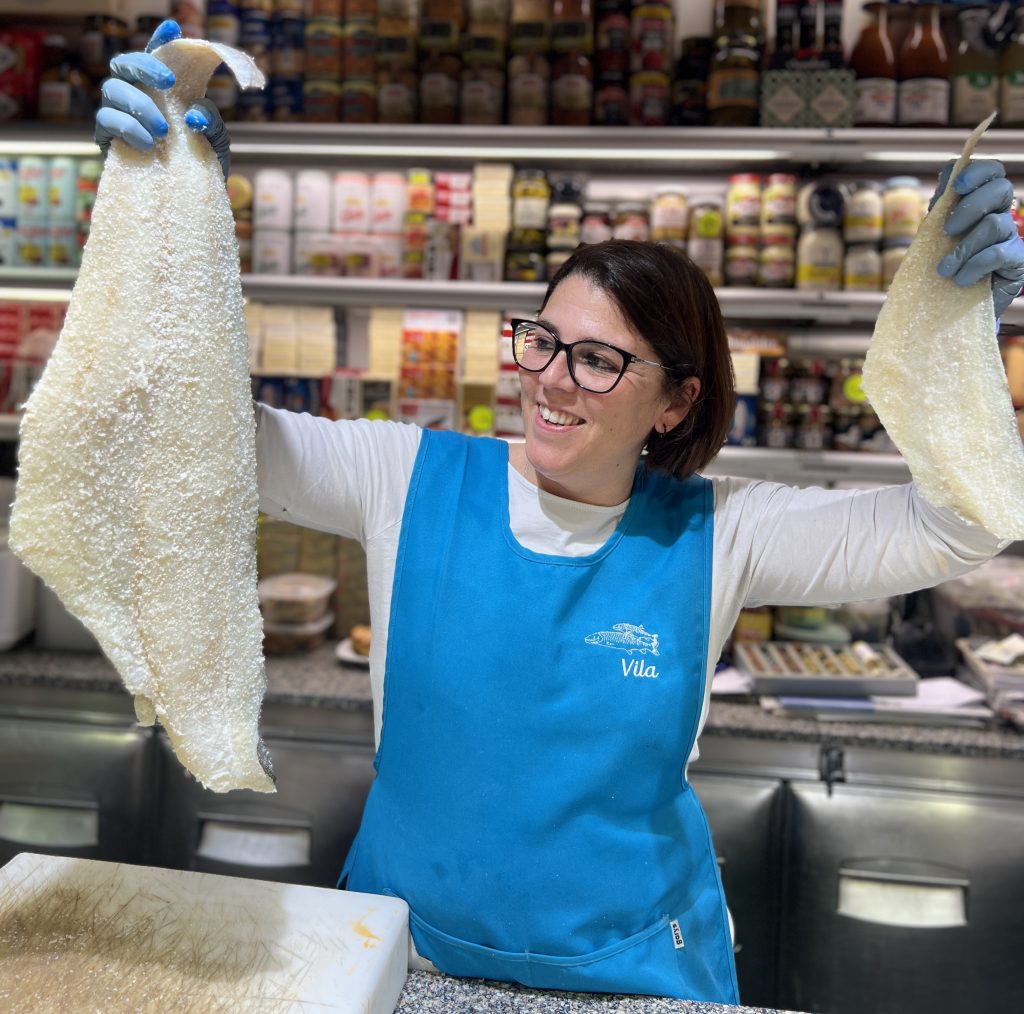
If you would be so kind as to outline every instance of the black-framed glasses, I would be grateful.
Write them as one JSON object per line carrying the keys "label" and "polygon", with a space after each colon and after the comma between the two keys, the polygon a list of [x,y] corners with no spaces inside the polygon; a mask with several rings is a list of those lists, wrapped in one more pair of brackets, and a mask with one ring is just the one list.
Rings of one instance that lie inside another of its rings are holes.
{"label": "black-framed glasses", "polygon": [[668,370],[662,363],[646,360],[606,342],[587,339],[566,344],[534,320],[512,319],[513,356],[518,367],[531,372],[542,372],[556,357],[561,350],[565,352],[570,377],[579,388],[592,393],[608,393],[618,384],[630,364],[640,363]]}

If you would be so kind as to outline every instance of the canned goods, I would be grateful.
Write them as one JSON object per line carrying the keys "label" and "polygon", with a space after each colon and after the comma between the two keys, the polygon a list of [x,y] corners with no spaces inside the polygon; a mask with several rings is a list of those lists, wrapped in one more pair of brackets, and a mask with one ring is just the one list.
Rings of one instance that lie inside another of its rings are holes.
{"label": "canned goods", "polygon": [[353,123],[373,123],[376,117],[377,99],[377,90],[375,82],[369,81],[351,81],[347,80],[342,83],[341,92],[341,116],[342,122]]}
{"label": "canned goods", "polygon": [[340,79],[343,65],[342,54],[342,29],[339,23],[326,20],[313,20],[306,23],[304,36],[305,54],[305,71],[307,79],[334,80]]}
{"label": "canned goods", "polygon": [[77,267],[79,262],[79,250],[75,225],[73,221],[61,223],[52,223],[47,227],[46,262],[49,266],[62,268]]}
{"label": "canned goods", "polygon": [[795,413],[792,405],[781,402],[769,402],[762,405],[759,431],[761,446],[780,449],[793,447],[795,434]]}
{"label": "canned goods", "polygon": [[291,243],[292,239],[291,233],[285,230],[263,229],[257,227],[254,231],[252,247],[252,263],[254,274],[286,275],[291,273],[292,259]]}
{"label": "canned goods", "polygon": [[326,224],[333,220],[332,197],[332,182],[329,172],[318,170],[302,170],[295,175],[293,226],[298,231],[324,230]]}
{"label": "canned goods", "polygon": [[817,404],[805,404],[797,407],[797,414],[794,437],[794,443],[797,448],[808,450],[823,450],[831,447],[832,439],[831,411],[828,406]]}
{"label": "canned goods", "polygon": [[64,156],[60,156],[50,159],[48,185],[48,219],[51,224],[73,222],[75,218],[76,206],[77,164],[74,159]]}
{"label": "canned goods", "polygon": [[0,158],[0,219],[14,218],[17,212],[18,200],[18,170],[17,163],[14,159]]}
{"label": "canned goods", "polygon": [[784,243],[764,244],[760,251],[758,273],[758,284],[764,287],[775,288],[789,288],[793,286],[795,277],[795,252],[792,244]]}
{"label": "canned goods", "polygon": [[303,86],[303,118],[309,123],[330,123],[339,122],[341,117],[341,84],[338,80],[306,79]]}
{"label": "canned goods", "polygon": [[300,120],[303,110],[303,81],[301,77],[275,77],[270,79],[269,90],[271,96],[272,118],[279,122],[290,122]]}
{"label": "canned goods", "polygon": [[228,12],[218,14],[208,13],[206,20],[206,37],[209,41],[237,47],[240,43],[241,24],[237,8],[232,5],[233,9]]}
{"label": "canned goods", "polygon": [[48,244],[49,238],[48,229],[45,224],[27,223],[19,222],[16,229],[16,239],[15,262],[18,266],[39,267],[46,265],[48,260]]}
{"label": "canned goods", "polygon": [[223,119],[227,120],[236,119],[239,90],[235,76],[225,69],[223,72],[216,72],[210,78],[207,86],[206,95],[216,106]]}
{"label": "canned goods", "polygon": [[49,198],[48,192],[49,180],[49,164],[46,159],[36,156],[23,156],[18,160],[17,191],[17,218],[20,223],[45,223],[48,214]]}
{"label": "canned goods", "polygon": [[294,191],[292,176],[288,171],[273,169],[261,169],[255,174],[254,183],[253,215],[254,225],[257,231],[291,229],[293,222]]}

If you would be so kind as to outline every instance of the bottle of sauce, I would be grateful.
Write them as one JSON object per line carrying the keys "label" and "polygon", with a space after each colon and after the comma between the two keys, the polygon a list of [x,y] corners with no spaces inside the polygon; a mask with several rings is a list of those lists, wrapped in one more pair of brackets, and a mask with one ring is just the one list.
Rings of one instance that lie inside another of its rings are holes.
{"label": "bottle of sauce", "polygon": [[711,55],[711,39],[704,37],[687,37],[681,41],[680,52],[671,89],[670,124],[677,126],[702,126],[707,124],[707,80]]}
{"label": "bottle of sauce", "polygon": [[855,88],[854,125],[861,127],[891,127],[896,123],[897,101],[897,71],[896,58],[889,32],[888,13],[885,3],[874,3],[867,6],[871,19],[862,30],[851,52],[849,64],[856,76]]}
{"label": "bottle of sauce", "polygon": [[898,125],[914,127],[943,127],[949,124],[949,54],[940,23],[940,7],[936,4],[923,4],[915,8],[913,25],[899,53]]}
{"label": "bottle of sauce", "polygon": [[593,47],[593,13],[591,0],[553,0],[551,23],[551,122],[559,126],[584,126],[590,124],[594,90]]}
{"label": "bottle of sauce", "polygon": [[843,49],[842,38],[842,24],[843,4],[842,0],[820,0],[823,4],[823,21],[821,57],[831,67],[840,69],[846,66]]}
{"label": "bottle of sauce", "polygon": [[950,55],[950,77],[951,99],[950,121],[953,126],[974,126],[997,108],[999,85],[997,55],[988,31],[989,9],[972,7],[958,12],[957,21],[959,41]]}
{"label": "bottle of sauce", "polygon": [[768,69],[784,69],[788,61],[794,57],[796,49],[797,37],[797,27],[799,20],[799,0],[777,0],[776,5],[775,26],[776,30],[774,43],[768,65]]}
{"label": "bottle of sauce", "polygon": [[760,78],[762,21],[760,0],[715,0],[715,43],[709,71],[707,104],[709,123],[713,126],[755,126],[758,121],[758,105]]}
{"label": "bottle of sauce", "polygon": [[1014,12],[1014,20],[1010,34],[1004,45],[999,58],[998,68],[999,82],[999,117],[996,123],[1005,128],[1017,128],[1024,127],[1024,6],[1018,6]]}

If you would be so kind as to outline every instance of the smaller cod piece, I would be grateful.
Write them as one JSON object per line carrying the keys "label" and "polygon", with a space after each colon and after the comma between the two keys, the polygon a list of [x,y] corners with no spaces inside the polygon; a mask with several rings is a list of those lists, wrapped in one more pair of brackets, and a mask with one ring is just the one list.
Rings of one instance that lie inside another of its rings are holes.
{"label": "smaller cod piece", "polygon": [[[963,288],[936,274],[936,265],[959,241],[943,232],[943,226],[960,196],[954,193],[954,182],[968,162],[977,143],[995,114],[972,131],[944,190],[921,225],[896,274],[878,318],[863,370],[863,389],[884,426],[899,447],[923,496],[934,506],[947,507],[998,536],[1015,540],[1024,538],[1024,451],[998,346],[990,280],[987,275],[973,285]],[[919,391],[919,398],[908,402],[905,391]],[[922,426],[922,419],[941,421],[936,425]],[[922,403],[930,407],[922,414]]]}
{"label": "smaller cod piece", "polygon": [[255,435],[237,247],[222,171],[208,142],[185,127],[182,117],[220,63],[227,63],[243,87],[262,87],[264,77],[247,54],[201,40],[175,40],[153,54],[173,70],[177,82],[168,92],[149,91],[168,121],[169,135],[144,154],[117,140],[112,144],[99,185],[88,242],[59,341],[25,408],[21,428],[19,473],[10,526],[11,546],[94,635],[133,696],[140,724],[162,723],[180,762],[208,789],[275,791],[271,764],[257,728],[266,685],[255,557],[257,509]]}

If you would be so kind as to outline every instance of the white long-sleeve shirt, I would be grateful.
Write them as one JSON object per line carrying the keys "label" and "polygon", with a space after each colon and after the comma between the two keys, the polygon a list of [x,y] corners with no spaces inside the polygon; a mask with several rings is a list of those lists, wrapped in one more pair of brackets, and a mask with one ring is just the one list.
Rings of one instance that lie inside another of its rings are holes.
{"label": "white long-sleeve shirt", "polygon": [[[913,484],[868,490],[843,491],[793,487],[759,480],[713,477],[714,499],[713,562],[707,680],[698,737],[707,715],[713,668],[742,608],[766,604],[829,605],[895,595],[930,586],[964,573],[994,556],[1006,543],[947,509],[933,508],[918,495]],[[258,405],[257,455],[260,509],[270,516],[358,540],[366,551],[372,640],[370,662],[375,738],[379,743],[392,586],[405,500],[422,433],[418,427],[393,422],[334,421]],[[521,545],[540,553],[580,557],[595,551],[613,533],[629,501],[608,508],[573,502],[540,490],[509,466],[509,515],[512,532]]]}

